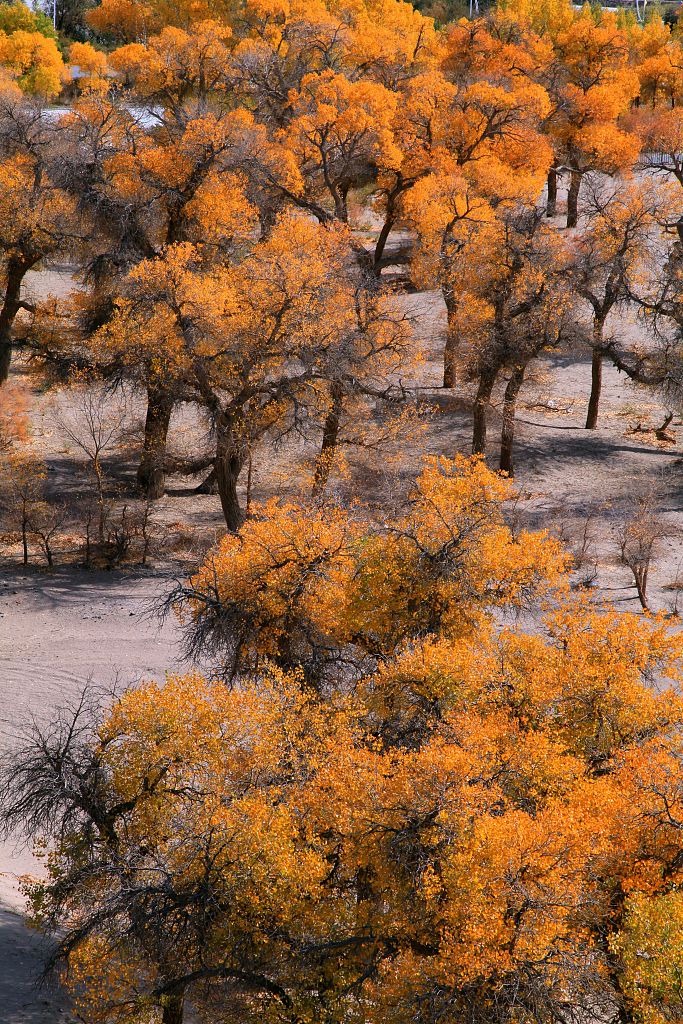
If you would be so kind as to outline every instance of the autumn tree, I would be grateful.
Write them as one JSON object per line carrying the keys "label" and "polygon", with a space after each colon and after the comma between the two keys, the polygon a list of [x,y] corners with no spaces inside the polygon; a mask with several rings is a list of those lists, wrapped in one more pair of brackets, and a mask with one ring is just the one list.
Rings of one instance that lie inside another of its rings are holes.
{"label": "autumn tree", "polygon": [[[62,124],[62,184],[97,228],[96,241],[85,265],[88,288],[75,314],[64,308],[63,343],[73,349],[75,358],[86,358],[103,370],[95,329],[107,322],[127,275],[141,262],[161,256],[166,246],[183,243],[194,245],[205,266],[221,266],[254,239],[264,176],[283,182],[296,173],[292,158],[280,162],[280,149],[273,155],[264,131],[245,109],[232,109],[217,102],[227,89],[230,28],[215,22],[202,22],[192,33],[169,27],[143,44],[121,46],[110,58],[110,65],[123,80],[122,97],[112,100],[95,89],[84,96]],[[173,407],[183,396],[174,377],[157,372],[151,380],[142,365],[131,376],[146,387],[147,427],[137,482],[154,498],[163,493],[166,437]],[[136,120],[128,106],[132,99],[147,111],[146,117]],[[50,346],[60,330],[53,317],[48,317]],[[133,366],[133,360],[123,360],[124,368]]]}
{"label": "autumn tree", "polygon": [[32,526],[34,518],[40,518],[47,505],[44,494],[47,469],[45,465],[33,452],[11,449],[3,453],[0,465],[0,500],[5,516],[5,521],[12,532],[16,531],[21,541],[23,565],[29,565],[29,539],[33,531]]}
{"label": "autumn tree", "polygon": [[545,349],[555,348],[576,332],[576,322],[572,312],[575,302],[567,276],[573,255],[552,228],[543,223],[541,211],[535,206],[502,207],[497,214],[480,202],[480,217],[472,207],[472,223],[460,227],[458,242],[451,249],[447,266],[453,303],[449,327],[450,337],[458,339],[458,361],[468,376],[478,382],[473,411],[473,452],[486,452],[487,416],[492,394],[502,372],[506,370],[510,373],[504,396],[500,467],[511,474],[516,401],[529,363]]}
{"label": "autumn tree", "polygon": [[[539,131],[541,119],[548,113],[549,101],[545,90],[510,68],[517,57],[524,65],[524,55],[512,48],[503,58],[496,50],[491,34],[481,29],[472,40],[463,27],[449,36],[450,53],[444,63],[447,72],[416,78],[407,89],[407,101],[399,114],[400,136],[406,155],[399,180],[386,189],[387,214],[396,219],[398,197],[403,218],[417,234],[419,243],[410,268],[416,281],[440,286],[449,316],[444,358],[444,386],[453,387],[456,382],[460,336],[458,328],[460,256],[478,225],[491,220],[496,206],[509,207],[521,202],[535,202],[553,156]],[[477,63],[472,51],[486,54]]]}
{"label": "autumn tree", "polygon": [[[503,511],[512,485],[477,462],[440,460],[425,467],[410,507],[384,531],[337,513],[272,506],[222,545],[193,584],[198,594],[209,581],[215,626],[226,611],[219,647],[240,628],[243,660],[230,686],[192,674],[126,691],[103,713],[90,694],[26,740],[2,765],[4,825],[49,839],[49,877],[30,886],[36,924],[58,932],[54,961],[74,989],[81,1013],[95,1020],[130,1020],[144,1012],[180,1024],[189,1008],[244,1020],[358,1020],[431,1023],[452,1015],[490,1024],[530,1017],[580,1019],[592,1008],[635,1022],[640,1010],[677,1006],[672,971],[678,962],[676,895],[680,879],[680,640],[658,619],[582,607],[561,596],[567,582],[558,545],[543,535],[512,536]],[[317,686],[304,652],[309,636],[323,636],[329,647],[324,686]],[[505,627],[504,608],[541,612],[544,596],[553,598],[529,629]],[[348,651],[356,644],[369,654],[350,688]],[[670,913],[666,958],[654,951]],[[652,678],[666,680],[670,689],[652,689]]]}
{"label": "autumn tree", "polygon": [[0,303],[0,385],[6,381],[9,373],[18,315],[22,310],[31,312],[32,306],[24,296],[26,275],[50,257],[78,252],[88,231],[87,221],[77,221],[75,204],[69,195],[53,180],[54,130],[44,119],[39,107],[23,101],[11,90],[0,95],[0,166],[2,227],[0,231],[0,271],[2,284]]}
{"label": "autumn tree", "polygon": [[[668,109],[659,107],[654,110],[638,111],[633,120],[633,130],[638,133],[642,140],[643,152],[641,160],[644,170],[652,172],[665,181],[673,179],[679,186],[683,185],[683,116],[680,108]],[[677,208],[672,214],[670,226],[678,235],[679,241],[683,242],[683,217],[680,200]]]}
{"label": "autumn tree", "polygon": [[69,76],[56,42],[56,35],[50,22],[42,13],[33,11],[21,2],[1,4],[0,13],[0,65],[11,81],[16,82],[23,92],[38,96],[42,101],[52,99],[61,91]]}
{"label": "autumn tree", "polygon": [[[291,216],[280,221],[267,240],[252,248],[247,257],[231,266],[205,266],[198,249],[186,243],[169,247],[161,258],[141,262],[134,271],[110,321],[99,333],[101,348],[129,363],[130,373],[148,388],[176,388],[186,401],[195,402],[209,414],[216,436],[215,475],[226,523],[234,531],[242,519],[236,487],[250,448],[265,434],[325,400],[325,388],[357,391],[372,386],[380,366],[386,368],[399,359],[409,339],[403,323],[374,309],[375,297],[366,293],[349,263],[346,233]],[[129,338],[136,337],[135,350],[130,349]]]}
{"label": "autumn tree", "polygon": [[[460,636],[475,625],[483,607],[492,601],[501,608],[522,607],[562,572],[563,556],[543,535],[525,532],[514,538],[503,514],[503,502],[513,494],[510,483],[487,470],[481,460],[431,460],[419,478],[404,514],[385,529],[365,537],[354,520],[332,506],[309,511],[293,505],[266,507],[263,517],[245,523],[238,536],[226,536],[189,584],[180,588],[172,603],[182,611],[188,655],[215,658],[229,678],[258,668],[268,658],[286,671],[301,670],[312,684],[320,685],[330,665],[335,672],[340,650],[349,669],[394,654],[409,637],[415,639],[446,630]],[[385,594],[384,603],[376,604],[376,591]]]}
{"label": "autumn tree", "polygon": [[[602,10],[596,15],[587,5],[578,12],[572,12],[565,3],[545,7],[546,16],[542,32],[552,45],[552,58],[539,68],[538,78],[551,96],[551,108],[545,123],[545,129],[553,145],[555,157],[548,182],[548,215],[555,215],[557,173],[559,169],[568,172],[567,227],[575,227],[578,221],[579,195],[584,176],[591,171],[613,174],[631,168],[639,155],[640,139],[622,123],[640,89],[640,83],[635,69],[629,37],[612,12]],[[524,23],[530,16],[524,5],[509,4],[505,7]]]}
{"label": "autumn tree", "polygon": [[604,335],[606,322],[613,311],[624,308],[652,275],[654,257],[652,247],[656,242],[659,225],[666,222],[672,199],[669,194],[656,186],[633,182],[606,185],[593,179],[586,201],[587,225],[579,239],[576,269],[577,288],[590,305],[592,314],[592,382],[586,421],[586,429],[594,429],[597,425],[602,379],[605,340]]}

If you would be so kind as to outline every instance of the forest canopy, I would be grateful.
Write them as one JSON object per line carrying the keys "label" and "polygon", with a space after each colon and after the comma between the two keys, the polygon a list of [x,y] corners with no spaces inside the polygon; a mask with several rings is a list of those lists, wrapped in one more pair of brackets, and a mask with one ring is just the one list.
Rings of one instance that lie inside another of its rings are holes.
{"label": "forest canopy", "polygon": [[[683,716],[679,612],[651,614],[647,575],[666,526],[643,500],[620,528],[620,564],[631,573],[640,610],[627,613],[594,598],[580,558],[515,491],[517,405],[544,359],[586,358],[591,388],[578,397],[582,437],[593,437],[604,419],[603,371],[616,368],[669,410],[653,440],[666,445],[683,390],[683,36],[658,12],[511,0],[449,21],[447,9],[426,14],[401,0],[106,0],[98,6],[61,0],[57,28],[21,4],[0,4],[0,538],[24,567],[41,557],[46,570],[141,570],[167,557],[156,608],[177,628],[187,671],[125,688],[107,699],[90,686],[1,759],[0,817],[5,831],[37,843],[46,872],[24,882],[34,924],[54,939],[49,962],[88,1024],[181,1024],[189,1020],[324,1024],[666,1024],[683,1016]],[[189,478],[194,496],[216,495],[208,515],[212,544],[190,541],[181,572],[153,531]],[[42,455],[31,403],[54,397],[53,433],[79,463],[71,495],[60,493],[62,465]],[[459,401],[471,427],[466,454],[442,431],[438,455],[420,447],[432,420]],[[410,299],[428,293],[444,315],[427,340],[438,345],[438,387],[421,375],[427,348]],[[41,273],[69,276],[61,293],[35,287]],[[255,498],[255,469],[271,472]],[[274,485],[277,458],[287,485]]]}

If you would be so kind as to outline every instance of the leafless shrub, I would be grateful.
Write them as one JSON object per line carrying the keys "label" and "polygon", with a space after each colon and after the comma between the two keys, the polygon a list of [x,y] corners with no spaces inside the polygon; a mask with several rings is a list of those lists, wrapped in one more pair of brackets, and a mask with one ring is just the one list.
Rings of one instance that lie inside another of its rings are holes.
{"label": "leafless shrub", "polygon": [[47,565],[51,570],[54,566],[54,542],[64,527],[68,518],[68,508],[62,503],[42,501],[33,504],[29,511],[28,522],[28,530],[37,541],[46,559]]}
{"label": "leafless shrub", "polygon": [[119,450],[125,437],[125,428],[129,413],[127,398],[122,392],[113,392],[101,382],[86,380],[77,382],[72,389],[68,409],[55,413],[56,424],[63,435],[87,459],[87,470],[96,492],[98,505],[97,534],[99,543],[104,545],[108,518],[107,485],[103,459]]}
{"label": "leafless shrub", "polygon": [[29,565],[29,538],[32,534],[31,521],[36,509],[44,503],[45,480],[47,471],[44,463],[28,454],[10,452],[4,456],[0,465],[0,509],[3,514],[3,525],[8,532],[18,534],[21,539],[23,565]]}
{"label": "leafless shrub", "polygon": [[661,541],[672,534],[672,529],[658,510],[657,503],[653,494],[638,497],[634,510],[617,530],[617,539],[622,564],[628,568],[632,574],[639,601],[643,610],[649,611],[647,592],[650,570]]}
{"label": "leafless shrub", "polygon": [[147,562],[156,534],[156,524],[153,518],[153,501],[147,500],[140,502],[126,503],[114,509],[110,516],[105,546],[103,550],[107,564],[113,566],[126,562],[135,562],[144,566]]}
{"label": "leafless shrub", "polygon": [[571,556],[571,568],[577,574],[573,583],[574,589],[587,589],[593,585],[598,575],[598,559],[596,551],[596,520],[594,512],[590,512],[580,519],[558,516],[552,528],[553,533]]}

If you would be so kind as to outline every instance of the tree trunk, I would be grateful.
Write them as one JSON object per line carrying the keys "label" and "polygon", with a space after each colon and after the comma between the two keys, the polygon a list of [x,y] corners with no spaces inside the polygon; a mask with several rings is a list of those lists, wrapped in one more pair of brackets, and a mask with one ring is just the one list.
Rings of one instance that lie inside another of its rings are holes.
{"label": "tree trunk", "polygon": [[602,384],[602,376],[603,358],[601,350],[603,331],[603,322],[595,319],[593,327],[592,378],[591,391],[589,400],[585,428],[590,429],[595,429],[597,425]]}
{"label": "tree trunk", "polygon": [[487,422],[487,413],[492,392],[497,374],[495,370],[486,370],[481,374],[477,394],[475,398],[473,412],[473,435],[472,450],[473,454],[485,454],[486,450]]}
{"label": "tree trunk", "polygon": [[547,182],[547,194],[546,217],[551,218],[556,217],[557,203],[557,182],[558,176],[556,167],[551,167],[548,173]]}
{"label": "tree trunk", "polygon": [[321,497],[327,484],[337,445],[340,423],[340,419],[343,407],[343,387],[338,383],[333,383],[331,392],[332,402],[324,423],[321,450],[317,460],[313,483],[312,496],[316,498]]}
{"label": "tree trunk", "polygon": [[383,257],[386,244],[394,224],[396,217],[396,200],[402,189],[402,176],[399,172],[394,188],[388,194],[384,222],[380,231],[375,247],[373,261],[375,269],[375,273],[379,276],[378,265]]}
{"label": "tree trunk", "polygon": [[242,524],[244,518],[237,493],[237,486],[240,474],[246,459],[246,452],[243,444],[235,439],[232,429],[218,422],[217,427],[217,446],[215,466],[216,482],[223,513],[228,530],[235,533]]}
{"label": "tree trunk", "polygon": [[214,495],[218,493],[216,470],[214,462],[214,465],[203,481],[194,489],[192,493],[197,494],[209,494]]}
{"label": "tree trunk", "polygon": [[162,1008],[162,1024],[183,1024],[184,1012],[184,997],[181,995],[165,996]]}
{"label": "tree trunk", "polygon": [[165,487],[165,473],[164,466],[170,420],[174,403],[164,391],[149,389],[145,428],[143,450],[137,473],[137,481],[139,486],[150,499],[157,499],[163,496]]}
{"label": "tree trunk", "polygon": [[676,222],[676,228],[680,244],[683,245],[683,214]]}
{"label": "tree trunk", "polygon": [[9,376],[12,353],[12,343],[8,340],[0,339],[0,385],[6,382]]}
{"label": "tree trunk", "polygon": [[8,380],[10,370],[12,351],[12,329],[17,314],[20,308],[21,288],[25,274],[37,261],[37,259],[10,259],[6,270],[4,299],[0,313],[0,386]]}
{"label": "tree trunk", "polygon": [[505,390],[504,396],[503,419],[501,437],[500,470],[506,472],[511,478],[514,474],[513,451],[515,424],[516,403],[524,378],[525,366],[515,368]]}
{"label": "tree trunk", "polygon": [[458,337],[456,325],[457,302],[447,287],[442,289],[447,311],[447,331],[444,352],[443,388],[455,388],[457,381],[457,373]]}
{"label": "tree trunk", "polygon": [[577,226],[578,220],[578,203],[579,195],[582,179],[582,173],[573,169],[570,174],[570,182],[567,201],[567,228],[573,228]]}

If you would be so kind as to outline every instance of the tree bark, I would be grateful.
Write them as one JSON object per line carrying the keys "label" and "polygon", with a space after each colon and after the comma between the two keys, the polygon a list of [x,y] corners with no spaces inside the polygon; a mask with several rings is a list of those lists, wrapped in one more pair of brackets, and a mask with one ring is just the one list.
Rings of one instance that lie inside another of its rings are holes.
{"label": "tree bark", "polygon": [[162,1008],[162,1024],[183,1024],[184,1012],[184,997],[181,995],[165,996]]}
{"label": "tree bark", "polygon": [[683,245],[683,214],[676,222],[676,229],[678,236],[680,245]]}
{"label": "tree bark", "polygon": [[513,451],[515,424],[516,402],[525,376],[525,366],[515,368],[505,390],[504,396],[503,419],[501,437],[500,470],[508,473],[511,478],[514,474]]}
{"label": "tree bark", "polygon": [[6,382],[10,372],[12,352],[12,329],[17,314],[21,306],[21,290],[24,277],[27,271],[36,263],[37,259],[14,259],[9,260],[6,273],[4,301],[0,310],[0,386]]}
{"label": "tree bark", "polygon": [[396,200],[402,189],[402,176],[399,172],[394,188],[387,194],[387,202],[384,222],[379,234],[375,247],[373,261],[376,273],[379,277],[379,264],[383,257],[386,244],[394,224],[396,216]]}
{"label": "tree bark", "polygon": [[194,489],[192,493],[197,494],[209,494],[214,495],[218,493],[215,463],[203,481]]}
{"label": "tree bark", "polygon": [[11,341],[0,338],[0,385],[6,382],[9,376],[10,369],[11,365],[12,349]]}
{"label": "tree bark", "polygon": [[551,218],[556,217],[557,205],[557,182],[558,176],[556,167],[551,167],[548,173],[547,182],[547,194],[546,217]]}
{"label": "tree bark", "polygon": [[603,355],[601,349],[603,330],[603,322],[595,319],[593,327],[592,378],[591,391],[587,410],[586,429],[595,429],[597,425],[602,384]]}
{"label": "tree bark", "polygon": [[579,195],[582,179],[582,173],[573,169],[570,174],[570,182],[567,201],[567,228],[573,228],[577,226],[578,220],[578,203]]}
{"label": "tree bark", "polygon": [[137,483],[150,499],[157,499],[163,496],[165,488],[165,470],[164,466],[169,426],[174,403],[163,390],[149,389],[148,394],[143,450],[137,473]]}
{"label": "tree bark", "polygon": [[321,450],[317,460],[312,491],[312,497],[317,498],[323,494],[328,481],[332,463],[337,445],[341,415],[343,407],[343,389],[340,383],[334,383],[331,392],[332,402],[324,423]]}
{"label": "tree bark", "polygon": [[235,439],[231,425],[220,424],[220,420],[217,424],[217,446],[215,468],[217,488],[226,525],[229,531],[236,532],[240,527],[244,519],[237,492],[237,486],[240,474],[246,460],[246,452],[243,444]]}
{"label": "tree bark", "polygon": [[444,363],[443,388],[455,388],[457,381],[457,371],[458,337],[456,327],[457,302],[447,288],[442,289],[447,311],[447,331],[444,352]]}
{"label": "tree bark", "polygon": [[497,374],[496,370],[486,370],[481,374],[477,394],[475,398],[473,412],[473,435],[472,450],[473,454],[485,454],[486,448],[487,426],[487,413]]}

